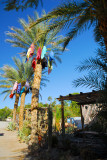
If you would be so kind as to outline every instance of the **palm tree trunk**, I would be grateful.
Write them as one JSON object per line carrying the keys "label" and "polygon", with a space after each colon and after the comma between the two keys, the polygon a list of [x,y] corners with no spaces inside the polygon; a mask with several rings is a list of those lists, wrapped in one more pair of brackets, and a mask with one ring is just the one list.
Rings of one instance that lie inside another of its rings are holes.
{"label": "palm tree trunk", "polygon": [[48,151],[50,151],[52,147],[52,109],[49,104],[48,111]]}
{"label": "palm tree trunk", "polygon": [[31,130],[32,128],[31,133],[31,137],[30,144],[33,145],[31,144],[35,142],[36,143],[38,142],[37,135],[38,124],[37,123],[37,112],[38,104],[39,96],[39,92],[41,80],[42,70],[42,66],[40,61],[37,61],[36,68],[34,72],[34,78],[32,90],[32,94],[31,107]]}
{"label": "palm tree trunk", "polygon": [[23,127],[23,124],[24,112],[25,99],[26,93],[24,91],[21,96],[20,110],[19,115],[19,129],[20,131]]}
{"label": "palm tree trunk", "polygon": [[14,105],[13,116],[13,122],[16,122],[16,111],[18,106],[19,98],[19,94],[16,93],[15,101]]}

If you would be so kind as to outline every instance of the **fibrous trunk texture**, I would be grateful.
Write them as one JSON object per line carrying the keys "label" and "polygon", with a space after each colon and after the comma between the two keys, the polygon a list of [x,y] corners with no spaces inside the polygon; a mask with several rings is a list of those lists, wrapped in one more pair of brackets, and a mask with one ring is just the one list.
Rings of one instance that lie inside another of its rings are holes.
{"label": "fibrous trunk texture", "polygon": [[24,112],[25,99],[26,93],[24,91],[21,96],[20,110],[19,115],[19,130],[22,130],[23,126]]}
{"label": "fibrous trunk texture", "polygon": [[32,94],[31,107],[31,130],[32,128],[31,133],[31,139],[29,144],[32,145],[32,143],[37,143],[38,139],[37,141],[37,132],[38,128],[37,119],[37,115],[38,109],[37,111],[38,106],[39,94],[40,84],[41,82],[42,68],[41,62],[38,61],[36,65],[36,68],[34,72],[34,78],[32,90]]}
{"label": "fibrous trunk texture", "polygon": [[19,99],[19,94],[16,94],[14,106],[13,115],[13,122],[16,122],[16,113],[18,105]]}
{"label": "fibrous trunk texture", "polygon": [[50,151],[52,147],[52,109],[49,104],[48,111],[48,151]]}

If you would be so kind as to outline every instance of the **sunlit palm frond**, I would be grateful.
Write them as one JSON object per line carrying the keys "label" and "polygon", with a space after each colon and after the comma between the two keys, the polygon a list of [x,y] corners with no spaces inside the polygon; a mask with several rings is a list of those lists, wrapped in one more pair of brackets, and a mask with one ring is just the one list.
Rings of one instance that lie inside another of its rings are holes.
{"label": "sunlit palm frond", "polygon": [[[30,28],[31,28],[40,23],[44,21],[51,20],[51,23],[48,29],[47,28],[47,32],[51,32],[49,31],[54,30],[57,28],[59,28],[59,30],[64,29],[68,30],[67,31],[66,38],[65,37],[64,49],[72,39],[85,30],[91,28],[89,27],[94,26],[94,32],[95,40],[102,43],[102,39],[105,39],[103,40],[107,41],[106,34],[106,30],[107,22],[106,24],[107,14],[107,5],[106,0],[100,0],[102,1],[94,0],[89,0],[79,1],[73,0],[75,1],[69,1],[65,2],[54,9],[46,15],[38,19],[34,22],[30,24]],[[107,46],[106,47],[107,49]]]}

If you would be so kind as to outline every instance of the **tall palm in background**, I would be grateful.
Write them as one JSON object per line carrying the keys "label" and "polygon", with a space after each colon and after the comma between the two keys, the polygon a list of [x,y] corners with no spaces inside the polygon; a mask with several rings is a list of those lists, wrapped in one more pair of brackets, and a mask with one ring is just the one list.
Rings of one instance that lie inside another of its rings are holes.
{"label": "tall palm in background", "polygon": [[98,41],[102,41],[103,38],[106,48],[106,54],[107,52],[107,1],[105,0],[89,0],[77,1],[75,0],[71,2],[69,1],[60,5],[61,6],[57,7],[50,12],[45,16],[39,19],[34,23],[33,22],[30,26],[30,28],[39,23],[43,21],[49,19],[53,21],[48,29],[48,31],[53,30],[58,27],[58,28],[62,29],[65,28],[69,29],[68,33],[66,35],[64,46],[64,47],[68,44],[70,40],[76,36],[84,30],[88,29],[92,26],[94,27],[94,31],[95,39]]}
{"label": "tall palm in background", "polygon": [[[0,88],[3,88],[3,92],[2,90],[1,94],[6,94],[4,98],[5,99],[11,92],[14,84],[17,80],[17,82],[22,84],[22,86],[23,86],[28,78],[30,85],[32,85],[33,77],[33,69],[31,67],[31,61],[30,61],[27,63],[26,64],[23,60],[21,63],[21,60],[15,57],[14,56],[13,60],[15,64],[15,67],[13,67],[9,65],[5,65],[1,68],[1,72],[0,77],[3,79],[1,80],[0,81]],[[25,97],[26,93],[25,91],[24,93],[22,93],[21,97],[20,112],[20,116],[19,121],[20,119],[21,124],[23,124],[23,110],[25,101]],[[19,95],[17,92],[15,95],[15,100],[13,114],[13,120],[15,123],[16,119],[16,112],[18,105],[19,99]]]}
{"label": "tall palm in background", "polygon": [[[59,60],[57,61],[61,62],[59,55],[60,55],[63,48],[59,45],[61,39],[61,43],[63,41],[63,37],[62,36],[56,37],[56,36],[59,31],[57,29],[51,32],[45,34],[41,34],[44,33],[48,28],[50,23],[48,22],[50,21],[39,23],[41,24],[36,25],[31,29],[29,31],[29,24],[34,22],[35,20],[39,19],[39,16],[37,12],[35,12],[35,17],[33,18],[32,19],[29,15],[28,18],[28,24],[25,20],[21,19],[19,21],[23,28],[24,29],[21,29],[13,27],[10,29],[15,32],[8,32],[7,35],[13,39],[7,39],[8,42],[12,43],[14,47],[20,47],[25,49],[25,51],[20,54],[25,57],[27,50],[32,42],[35,44],[35,56],[37,51],[39,47],[43,48],[44,44],[47,48],[47,51],[46,58],[49,56],[51,49],[54,53],[54,59],[53,64],[56,64],[56,60]],[[43,72],[42,68],[42,64],[41,60],[37,60],[36,65],[36,67],[34,71],[34,75],[32,91],[31,111],[31,127],[32,125],[31,140],[33,142],[35,142],[35,135],[37,132],[37,111],[39,96],[39,92],[41,81],[42,72]],[[44,15],[46,13],[43,13],[43,17]]]}

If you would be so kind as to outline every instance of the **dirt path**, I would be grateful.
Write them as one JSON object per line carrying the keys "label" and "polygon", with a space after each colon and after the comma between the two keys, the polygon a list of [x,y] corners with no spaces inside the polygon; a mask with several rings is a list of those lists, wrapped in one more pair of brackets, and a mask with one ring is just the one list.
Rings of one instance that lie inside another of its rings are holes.
{"label": "dirt path", "polygon": [[27,152],[27,144],[23,143],[19,143],[17,136],[17,131],[7,131],[4,126],[6,126],[6,124],[4,125],[3,126],[1,121],[0,124],[0,160],[21,160],[25,159],[23,158],[24,156]]}

